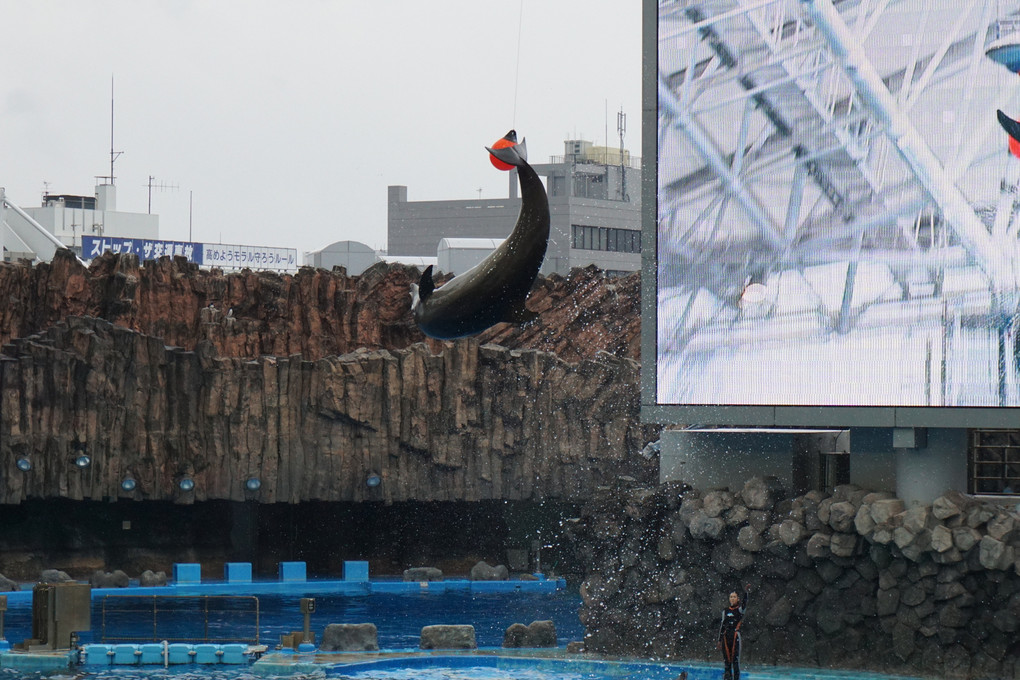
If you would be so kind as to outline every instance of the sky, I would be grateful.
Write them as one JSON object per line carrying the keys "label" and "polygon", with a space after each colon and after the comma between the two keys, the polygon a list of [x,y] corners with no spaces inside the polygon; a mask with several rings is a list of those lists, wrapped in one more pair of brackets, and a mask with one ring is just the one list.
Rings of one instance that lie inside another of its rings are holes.
{"label": "sky", "polygon": [[3,2],[4,37],[0,42],[0,182],[10,200],[23,207],[40,206],[42,193],[92,195],[98,176],[110,175],[112,85],[117,210],[149,212],[149,177],[154,177],[150,211],[159,215],[161,239],[191,241],[297,248],[300,255],[346,239],[385,249],[387,185],[406,185],[411,201],[507,197],[508,175],[490,166],[485,148],[513,127],[525,138],[532,163],[563,154],[563,140],[578,138],[618,146],[617,111],[626,113],[625,147],[640,156],[641,3],[636,0],[92,0],[42,0],[38,2]]}

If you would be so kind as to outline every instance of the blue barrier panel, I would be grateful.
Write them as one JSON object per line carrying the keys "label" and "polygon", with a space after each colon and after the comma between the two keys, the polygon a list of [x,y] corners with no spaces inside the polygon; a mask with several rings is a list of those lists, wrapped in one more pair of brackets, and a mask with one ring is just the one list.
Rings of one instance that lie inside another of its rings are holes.
{"label": "blue barrier panel", "polygon": [[112,661],[112,650],[110,645],[98,644],[89,644],[84,647],[85,653],[84,663],[92,665],[109,665]]}
{"label": "blue barrier panel", "polygon": [[369,580],[369,563],[366,561],[345,561],[343,564],[343,581],[355,581],[360,582]]}
{"label": "blue barrier panel", "polygon": [[223,644],[221,647],[223,653],[220,662],[224,664],[245,664],[249,661],[246,656],[246,645],[242,644]]}
{"label": "blue barrier panel", "polygon": [[117,644],[113,646],[113,664],[118,665],[132,665],[138,663],[137,646],[132,644]]}
{"label": "blue barrier panel", "polygon": [[169,644],[169,656],[168,660],[170,664],[187,664],[192,662],[192,657],[191,653],[192,649],[191,645],[182,643]]}
{"label": "blue barrier panel", "polygon": [[306,581],[306,562],[281,562],[279,565],[279,577],[280,581]]}
{"label": "blue barrier panel", "polygon": [[163,664],[163,645],[160,643],[147,643],[140,645],[140,663],[144,665]]}
{"label": "blue barrier panel", "polygon": [[201,664],[214,664],[219,663],[219,646],[214,644],[198,644],[194,646],[195,656],[195,662]]}
{"label": "blue barrier panel", "polygon": [[201,565],[197,563],[175,563],[173,566],[173,577],[174,583],[178,585],[183,584],[194,584],[201,583]]}
{"label": "blue barrier panel", "polygon": [[225,564],[224,569],[224,578],[229,583],[250,583],[252,580],[252,567],[251,563],[230,562]]}

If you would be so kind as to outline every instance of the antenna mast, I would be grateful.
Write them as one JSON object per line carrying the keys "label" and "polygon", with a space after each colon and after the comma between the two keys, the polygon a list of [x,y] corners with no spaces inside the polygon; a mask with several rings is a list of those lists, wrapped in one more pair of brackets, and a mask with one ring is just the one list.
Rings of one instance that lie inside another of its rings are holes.
{"label": "antenna mast", "polygon": [[115,184],[114,167],[114,161],[124,152],[115,151],[114,140],[114,78],[111,74],[111,138],[110,161],[110,174],[109,178],[111,186]]}
{"label": "antenna mast", "polygon": [[152,193],[154,189],[161,191],[174,190],[180,189],[178,185],[165,182],[156,182],[156,178],[150,175],[148,178],[148,214],[151,214],[151,205]]}
{"label": "antenna mast", "polygon": [[618,130],[620,138],[620,159],[621,181],[621,188],[622,198],[625,202],[629,200],[626,189],[626,167],[624,157],[625,152],[624,141],[624,136],[626,129],[626,115],[621,107],[617,117],[618,126]]}

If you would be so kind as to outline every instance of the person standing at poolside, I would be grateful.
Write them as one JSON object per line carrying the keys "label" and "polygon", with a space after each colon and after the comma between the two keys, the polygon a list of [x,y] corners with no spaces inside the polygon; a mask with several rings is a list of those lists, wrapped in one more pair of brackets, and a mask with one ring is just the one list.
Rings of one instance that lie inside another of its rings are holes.
{"label": "person standing at poolside", "polygon": [[740,668],[741,638],[740,631],[751,587],[749,583],[745,588],[743,599],[735,590],[729,594],[729,606],[722,611],[717,647],[723,651],[725,667],[724,680],[740,680]]}

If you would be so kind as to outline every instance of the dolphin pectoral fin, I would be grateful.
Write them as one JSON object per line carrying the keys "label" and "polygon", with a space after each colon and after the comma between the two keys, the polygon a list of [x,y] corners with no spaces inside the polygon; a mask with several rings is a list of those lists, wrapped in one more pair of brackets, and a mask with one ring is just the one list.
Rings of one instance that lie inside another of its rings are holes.
{"label": "dolphin pectoral fin", "polygon": [[1015,120],[1006,115],[1003,111],[997,109],[997,116],[1000,124],[1010,137],[1020,142],[1020,121]]}
{"label": "dolphin pectoral fin", "polygon": [[509,307],[501,320],[503,322],[519,324],[523,324],[532,321],[539,317],[538,313],[528,310],[525,306],[523,301],[519,301]]}

